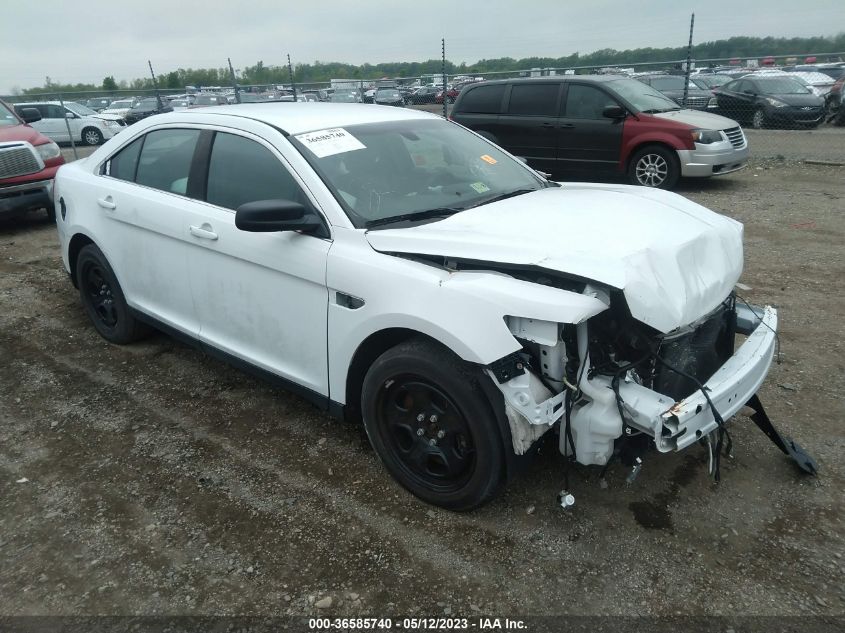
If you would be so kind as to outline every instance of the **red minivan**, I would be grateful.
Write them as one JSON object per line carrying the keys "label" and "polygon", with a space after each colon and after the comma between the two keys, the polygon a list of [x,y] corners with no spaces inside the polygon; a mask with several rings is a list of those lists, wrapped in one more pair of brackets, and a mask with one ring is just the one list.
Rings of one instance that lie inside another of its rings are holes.
{"label": "red minivan", "polygon": [[24,109],[19,117],[10,106],[0,100],[0,219],[15,217],[35,209],[46,209],[48,217],[55,220],[55,211],[52,200],[53,180],[57,169],[65,162],[58,145],[27,124],[41,119],[37,109]]}

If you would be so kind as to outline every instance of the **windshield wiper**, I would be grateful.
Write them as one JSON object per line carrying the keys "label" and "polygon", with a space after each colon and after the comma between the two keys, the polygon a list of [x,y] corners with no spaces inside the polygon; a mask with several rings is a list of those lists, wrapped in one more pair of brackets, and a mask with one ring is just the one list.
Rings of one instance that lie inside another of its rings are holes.
{"label": "windshield wiper", "polygon": [[472,208],[495,202],[518,196],[524,194],[538,191],[538,189],[528,188],[523,188],[500,194],[484,200],[468,208]]}
{"label": "windshield wiper", "polygon": [[440,207],[427,210],[370,220],[365,223],[365,228],[405,221],[412,221],[428,219],[440,217],[447,217],[464,210],[463,208],[449,207]]}

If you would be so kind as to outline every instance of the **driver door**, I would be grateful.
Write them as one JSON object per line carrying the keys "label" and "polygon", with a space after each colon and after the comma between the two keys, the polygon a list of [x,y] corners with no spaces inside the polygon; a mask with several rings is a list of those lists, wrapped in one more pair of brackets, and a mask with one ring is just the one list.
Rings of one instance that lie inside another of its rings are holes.
{"label": "driver door", "polygon": [[267,140],[245,133],[209,132],[204,202],[191,208],[185,231],[190,234],[191,247],[188,252],[189,272],[195,308],[200,320],[200,340],[214,351],[242,360],[322,395],[328,395],[327,327],[328,293],[326,285],[326,267],[331,240],[292,231],[260,233],[242,231],[235,226],[235,211],[241,204],[258,200],[287,199],[317,208],[279,152]]}

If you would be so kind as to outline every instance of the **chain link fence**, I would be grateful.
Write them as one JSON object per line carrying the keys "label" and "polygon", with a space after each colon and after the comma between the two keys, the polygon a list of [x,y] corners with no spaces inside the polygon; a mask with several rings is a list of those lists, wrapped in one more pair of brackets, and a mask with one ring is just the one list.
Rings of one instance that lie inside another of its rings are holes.
{"label": "chain link fence", "polygon": [[[140,108],[139,117],[165,109],[232,103],[279,101],[319,101],[399,104],[448,116],[463,87],[482,81],[523,78],[549,78],[584,74],[621,75],[642,82],[674,102],[668,104],[720,115],[738,122],[746,132],[753,158],[832,162],[845,163],[845,107],[841,106],[845,67],[845,52],[821,55],[796,55],[750,60],[722,59],[661,61],[628,64],[624,67],[582,66],[563,68],[531,68],[482,73],[472,72],[372,79],[338,78],[320,82],[292,82],[256,85],[187,86],[181,89],[101,90],[82,92],[49,92],[1,97],[19,109],[25,104],[37,104],[43,121],[33,125],[44,128],[67,116],[68,109],[132,123],[134,109]],[[71,143],[86,142],[84,135],[71,135]]]}

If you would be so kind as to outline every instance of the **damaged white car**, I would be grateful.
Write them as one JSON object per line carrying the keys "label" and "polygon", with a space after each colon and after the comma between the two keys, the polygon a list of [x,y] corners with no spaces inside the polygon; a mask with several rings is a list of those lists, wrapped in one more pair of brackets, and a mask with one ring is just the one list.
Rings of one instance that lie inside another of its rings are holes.
{"label": "damaged white car", "polygon": [[713,472],[727,440],[726,421],[748,402],[756,411],[754,420],[806,470],[815,471],[814,461],[773,429],[755,395],[771,364],[776,344],[777,314],[773,308],[748,306],[733,295],[743,264],[741,224],[668,192],[627,186],[553,183],[466,128],[429,114],[387,107],[335,104],[247,104],[181,112],[146,118],[84,159],[60,168],[54,192],[64,263],[98,332],[114,343],[129,343],[154,326],[292,389],[333,413],[362,421],[374,448],[396,480],[425,501],[458,511],[474,508],[494,497],[543,435],[557,428],[563,459],[602,466],[619,456],[682,450],[699,441],[710,445]]}

